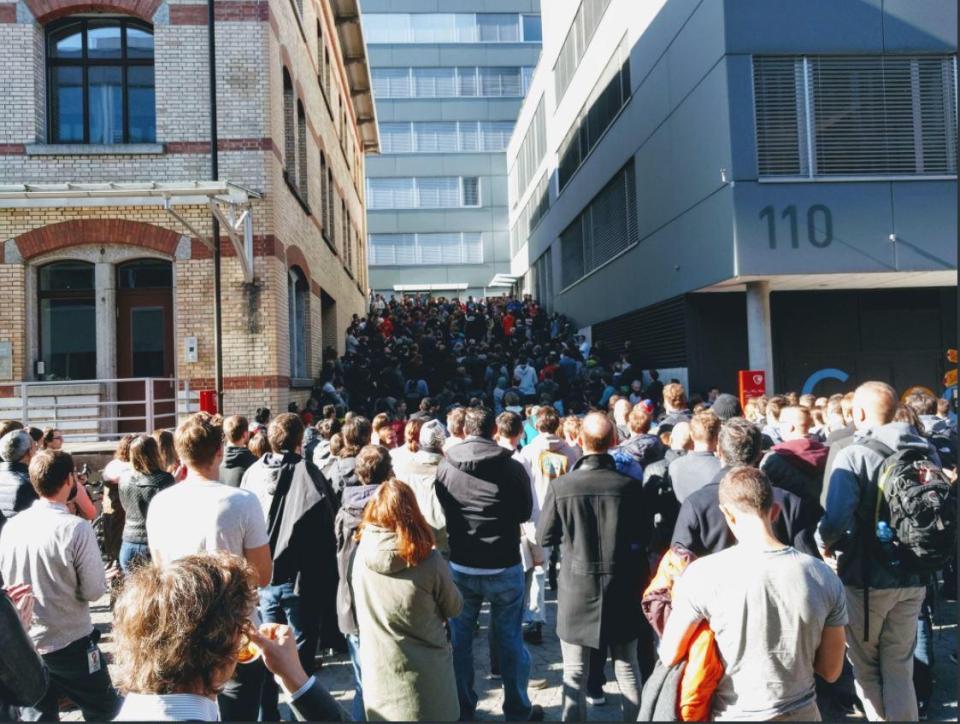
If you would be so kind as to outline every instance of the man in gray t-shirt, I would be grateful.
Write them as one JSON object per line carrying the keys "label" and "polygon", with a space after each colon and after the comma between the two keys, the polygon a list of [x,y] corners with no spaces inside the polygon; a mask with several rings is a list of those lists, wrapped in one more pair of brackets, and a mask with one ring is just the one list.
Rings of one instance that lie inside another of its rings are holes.
{"label": "man in gray t-shirt", "polygon": [[660,659],[669,666],[684,658],[690,638],[702,619],[708,622],[726,670],[713,696],[713,720],[820,720],[815,694],[814,672],[831,683],[839,676],[843,664],[847,615],[844,589],[837,575],[823,562],[782,544],[773,534],[770,522],[775,513],[771,485],[762,470],[737,466],[724,477],[719,489],[720,507],[738,542],[736,546],[693,562],[673,587],[673,607],[661,640]]}
{"label": "man in gray t-shirt", "polygon": [[671,462],[669,466],[669,476],[676,498],[681,503],[693,492],[712,482],[721,467],[721,463],[716,453],[721,424],[720,420],[713,412],[706,410],[693,415],[690,424],[690,434],[694,446],[693,450]]}

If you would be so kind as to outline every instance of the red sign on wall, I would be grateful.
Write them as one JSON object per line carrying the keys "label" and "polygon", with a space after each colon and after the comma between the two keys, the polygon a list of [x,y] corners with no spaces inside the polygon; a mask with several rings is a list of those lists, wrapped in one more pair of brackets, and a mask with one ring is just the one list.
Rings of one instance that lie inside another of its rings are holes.
{"label": "red sign on wall", "polygon": [[738,373],[739,393],[741,409],[745,408],[746,403],[749,399],[762,396],[766,394],[766,388],[765,371],[761,370],[740,370]]}

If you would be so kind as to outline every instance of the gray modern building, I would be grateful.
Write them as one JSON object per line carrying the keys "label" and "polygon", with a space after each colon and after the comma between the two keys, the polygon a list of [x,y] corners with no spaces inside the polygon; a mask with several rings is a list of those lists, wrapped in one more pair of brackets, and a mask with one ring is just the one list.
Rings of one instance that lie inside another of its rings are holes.
{"label": "gray modern building", "polygon": [[501,284],[510,268],[508,229],[506,149],[541,50],[540,0],[363,0],[363,23],[368,46],[378,121],[383,140],[380,154],[367,159],[367,182],[370,288],[383,293],[426,291],[445,296],[483,295],[495,278]]}
{"label": "gray modern building", "polygon": [[738,369],[765,369],[769,388],[832,392],[872,377],[887,380],[900,389],[917,383],[941,393],[946,349],[957,345],[957,3],[953,0],[553,0],[543,18],[543,51],[509,148],[512,275],[531,293],[616,349],[629,338],[645,368],[672,369],[695,389],[736,387]]}

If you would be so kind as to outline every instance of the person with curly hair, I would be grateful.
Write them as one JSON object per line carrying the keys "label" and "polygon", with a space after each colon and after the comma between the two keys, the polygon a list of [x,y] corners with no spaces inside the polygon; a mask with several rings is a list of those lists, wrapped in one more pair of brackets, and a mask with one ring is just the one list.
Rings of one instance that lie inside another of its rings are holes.
{"label": "person with curly hair", "polygon": [[343,721],[343,711],[315,679],[306,675],[298,659],[294,636],[286,625],[265,624],[255,631],[249,620],[257,601],[256,572],[242,557],[223,552],[189,555],[162,567],[153,563],[138,567],[127,581],[115,607],[114,629],[119,688],[126,696],[116,720],[126,721],[141,720],[166,721],[178,720],[215,721],[220,719],[216,696],[233,677],[235,669],[259,655],[269,671],[277,676],[291,697],[291,707],[298,719]]}
{"label": "person with curly hair", "polygon": [[[222,419],[201,411],[185,419],[175,432],[175,447],[188,472],[184,480],[157,493],[150,502],[146,518],[146,532],[152,560],[164,565],[195,553],[224,551],[245,557],[257,573],[257,584],[265,586],[271,582],[273,566],[264,511],[256,495],[249,491],[222,484],[218,480],[223,454]],[[252,664],[236,672],[219,697],[223,720],[255,720],[259,713],[263,669],[259,664]]]}

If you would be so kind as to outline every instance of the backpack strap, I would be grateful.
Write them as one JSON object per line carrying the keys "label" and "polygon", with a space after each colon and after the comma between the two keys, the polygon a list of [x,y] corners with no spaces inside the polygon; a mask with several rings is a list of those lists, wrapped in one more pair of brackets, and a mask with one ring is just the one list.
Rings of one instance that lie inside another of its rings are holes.
{"label": "backpack strap", "polygon": [[[867,584],[867,564],[868,554],[867,541],[865,540],[863,549],[861,553],[861,570],[864,612],[864,633],[863,638],[864,642],[869,641],[869,588]],[[863,446],[882,456],[883,460],[896,453],[891,448],[875,438],[868,438],[858,443]],[[873,529],[869,533],[874,536],[882,497],[880,493],[879,485],[873,485],[868,494],[874,496],[871,506],[874,511]]]}

